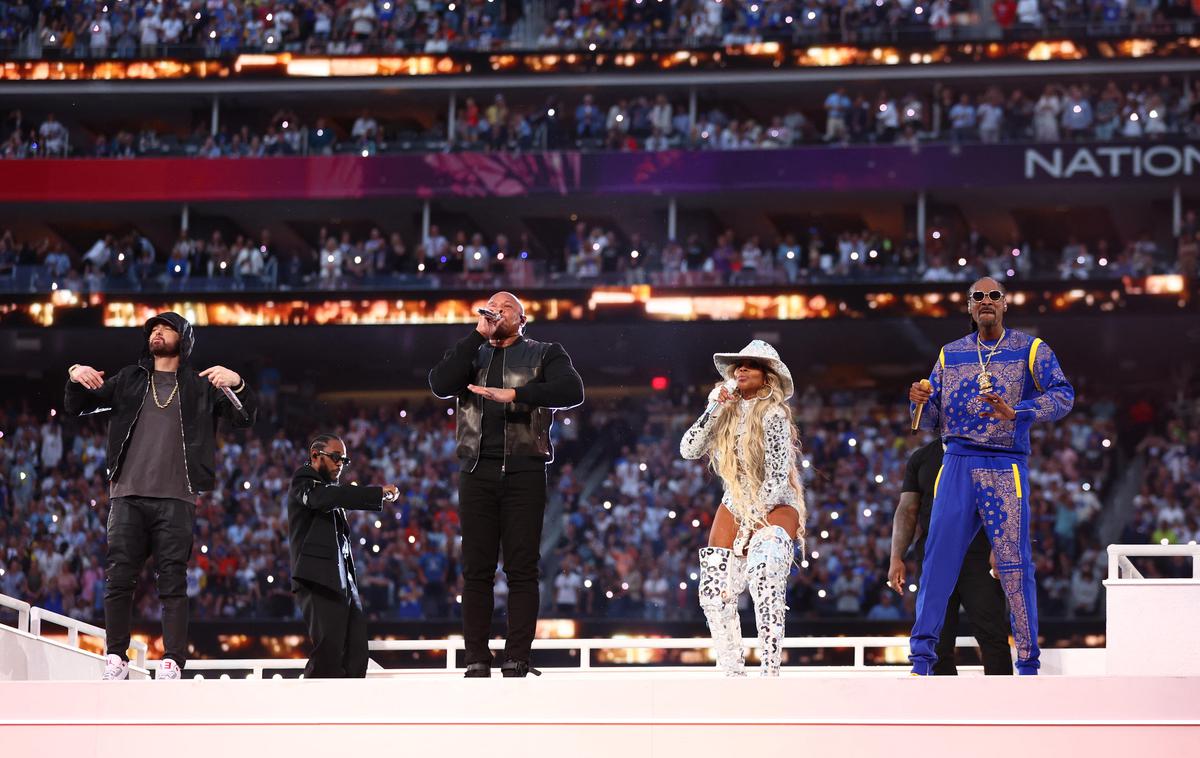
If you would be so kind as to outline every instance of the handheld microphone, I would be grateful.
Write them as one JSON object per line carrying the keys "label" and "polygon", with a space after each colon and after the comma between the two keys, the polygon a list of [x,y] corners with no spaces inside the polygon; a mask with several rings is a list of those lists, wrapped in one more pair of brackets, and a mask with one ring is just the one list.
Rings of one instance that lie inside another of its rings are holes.
{"label": "handheld microphone", "polygon": [[[910,433],[914,435],[918,432],[922,413],[926,403],[916,403],[916,408],[913,416]],[[923,379],[918,383],[922,389],[931,390],[931,384],[927,379]]]}
{"label": "handheld microphone", "polygon": [[477,311],[478,313],[486,318],[491,321],[497,321],[501,318],[500,314],[486,308],[478,308]]}
{"label": "handheld microphone", "polygon": [[243,405],[233,391],[227,387],[221,385],[220,389],[230,401],[233,406],[237,409],[244,419],[249,419],[248,413],[244,409]]}
{"label": "handheld microphone", "polygon": [[[730,378],[722,385],[727,392],[732,393],[736,390],[737,384],[735,379]],[[720,404],[718,400],[714,398],[704,412],[704,416],[709,416]]]}

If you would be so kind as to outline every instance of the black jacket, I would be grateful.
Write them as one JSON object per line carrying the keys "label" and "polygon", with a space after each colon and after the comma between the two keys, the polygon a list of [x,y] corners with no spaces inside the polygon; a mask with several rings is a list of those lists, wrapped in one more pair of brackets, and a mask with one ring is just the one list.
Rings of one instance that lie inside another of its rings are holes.
{"label": "black jacket", "polygon": [[357,582],[352,556],[341,569],[338,558],[341,545],[349,542],[349,528],[343,510],[382,511],[383,488],[378,486],[344,486],[327,483],[313,466],[306,463],[295,472],[289,489],[287,507],[292,584],[293,590],[297,589],[297,580],[318,584],[345,595],[349,589],[348,578]]}
{"label": "black jacket", "polygon": [[[544,466],[553,460],[550,432],[554,410],[572,408],[584,401],[583,383],[562,346],[521,337],[503,351],[503,387],[515,389],[515,400],[505,406],[504,466],[513,470]],[[467,389],[468,384],[485,386],[491,361],[496,351],[477,330],[458,342],[429,373],[431,390],[440,398],[456,397],[456,420],[457,455],[465,470],[472,471],[478,463],[483,429],[484,399]]]}
{"label": "black jacket", "polygon": [[148,394],[154,364],[148,349],[148,336],[153,323],[161,320],[171,325],[180,334],[180,364],[177,371],[184,453],[189,489],[193,492],[212,491],[215,481],[215,432],[219,419],[224,417],[236,428],[252,427],[256,416],[256,396],[244,382],[237,394],[244,411],[238,411],[220,390],[216,388],[187,363],[194,343],[192,328],[185,318],[174,313],[163,313],[148,320],[144,328],[142,357],[136,364],[127,366],[106,379],[101,389],[90,390],[68,378],[65,391],[64,409],[70,417],[110,412],[107,443],[106,476],[109,482],[118,478],[131,433]]}

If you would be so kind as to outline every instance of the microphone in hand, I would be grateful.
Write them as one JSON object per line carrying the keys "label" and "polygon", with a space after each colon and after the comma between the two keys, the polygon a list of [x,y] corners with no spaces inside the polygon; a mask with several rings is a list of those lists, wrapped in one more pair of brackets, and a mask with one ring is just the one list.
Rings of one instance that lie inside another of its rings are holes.
{"label": "microphone in hand", "polygon": [[243,418],[248,420],[249,415],[245,410],[243,405],[235,393],[228,387],[221,386],[219,388],[236,410],[240,413]]}
{"label": "microphone in hand", "polygon": [[915,411],[913,415],[911,427],[911,434],[916,434],[918,431],[923,410],[932,393],[932,386],[928,379],[923,379],[918,382],[913,384],[910,390],[910,398],[915,404]]}
{"label": "microphone in hand", "polygon": [[737,383],[735,379],[729,378],[722,385],[715,390],[716,396],[710,394],[711,401],[704,413],[705,416],[711,415],[722,403],[721,395],[723,390],[725,395],[731,395],[736,391]]}

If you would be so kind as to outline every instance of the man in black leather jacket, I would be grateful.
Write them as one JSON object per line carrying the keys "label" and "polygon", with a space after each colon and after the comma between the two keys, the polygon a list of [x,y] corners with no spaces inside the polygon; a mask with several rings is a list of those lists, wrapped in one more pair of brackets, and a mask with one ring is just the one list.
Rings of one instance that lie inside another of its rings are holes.
{"label": "man in black leather jacket", "polygon": [[134,586],[148,555],[154,555],[162,613],[164,656],[157,678],[178,679],[187,655],[188,601],[186,593],[186,570],[191,551],[196,493],[213,489],[215,478],[215,430],[220,417],[239,427],[250,427],[255,420],[256,397],[239,374],[220,365],[199,372],[188,363],[194,343],[193,327],[180,314],[166,312],[150,318],[144,325],[142,359],[109,377],[87,365],[72,365],[65,391],[65,410],[69,417],[109,412],[106,477],[110,485],[105,601],[107,657],[105,680],[126,679]]}
{"label": "man in black leather jacket", "polygon": [[459,500],[462,541],[464,589],[462,601],[467,677],[489,677],[493,658],[487,646],[494,607],[494,580],[501,547],[509,590],[508,625],[502,675],[520,677],[527,675],[539,604],[540,543],[546,500],[546,465],[554,459],[549,435],[554,411],[578,406],[584,399],[583,383],[561,344],[532,341],[523,336],[526,319],[522,304],[513,294],[501,292],[491,296],[486,307],[498,317],[481,316],[475,330],[457,343],[429,373],[430,387],[439,398],[456,398],[457,453],[460,463]]}
{"label": "man in black leather jacket", "polygon": [[306,678],[364,678],[368,663],[368,637],[351,547],[347,510],[381,511],[384,503],[394,502],[399,494],[395,486],[342,486],[338,484],[343,467],[349,463],[343,440],[333,435],[321,434],[310,443],[308,461],[294,473],[288,495],[288,527],[293,591],[297,594],[308,627],[312,649],[304,674]]}

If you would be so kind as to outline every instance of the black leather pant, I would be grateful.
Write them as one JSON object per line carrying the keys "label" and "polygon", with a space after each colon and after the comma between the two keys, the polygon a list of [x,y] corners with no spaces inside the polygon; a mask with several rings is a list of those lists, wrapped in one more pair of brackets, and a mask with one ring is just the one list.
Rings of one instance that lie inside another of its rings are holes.
{"label": "black leather pant", "polygon": [[162,607],[164,658],[171,658],[181,667],[185,666],[188,649],[187,639],[189,616],[186,572],[192,549],[195,505],[182,499],[135,497],[118,497],[111,501],[107,525],[107,545],[106,585],[104,598],[107,652],[126,658],[130,641],[134,592],[137,578],[149,556],[154,556],[158,594]]}
{"label": "black leather pant", "polygon": [[474,473],[463,472],[460,476],[460,512],[464,584],[462,610],[467,664],[493,661],[488,647],[494,604],[494,581],[501,549],[509,593],[505,660],[529,661],[539,607],[539,575],[540,545],[546,501],[546,470],[501,474],[499,460],[481,460]]}

